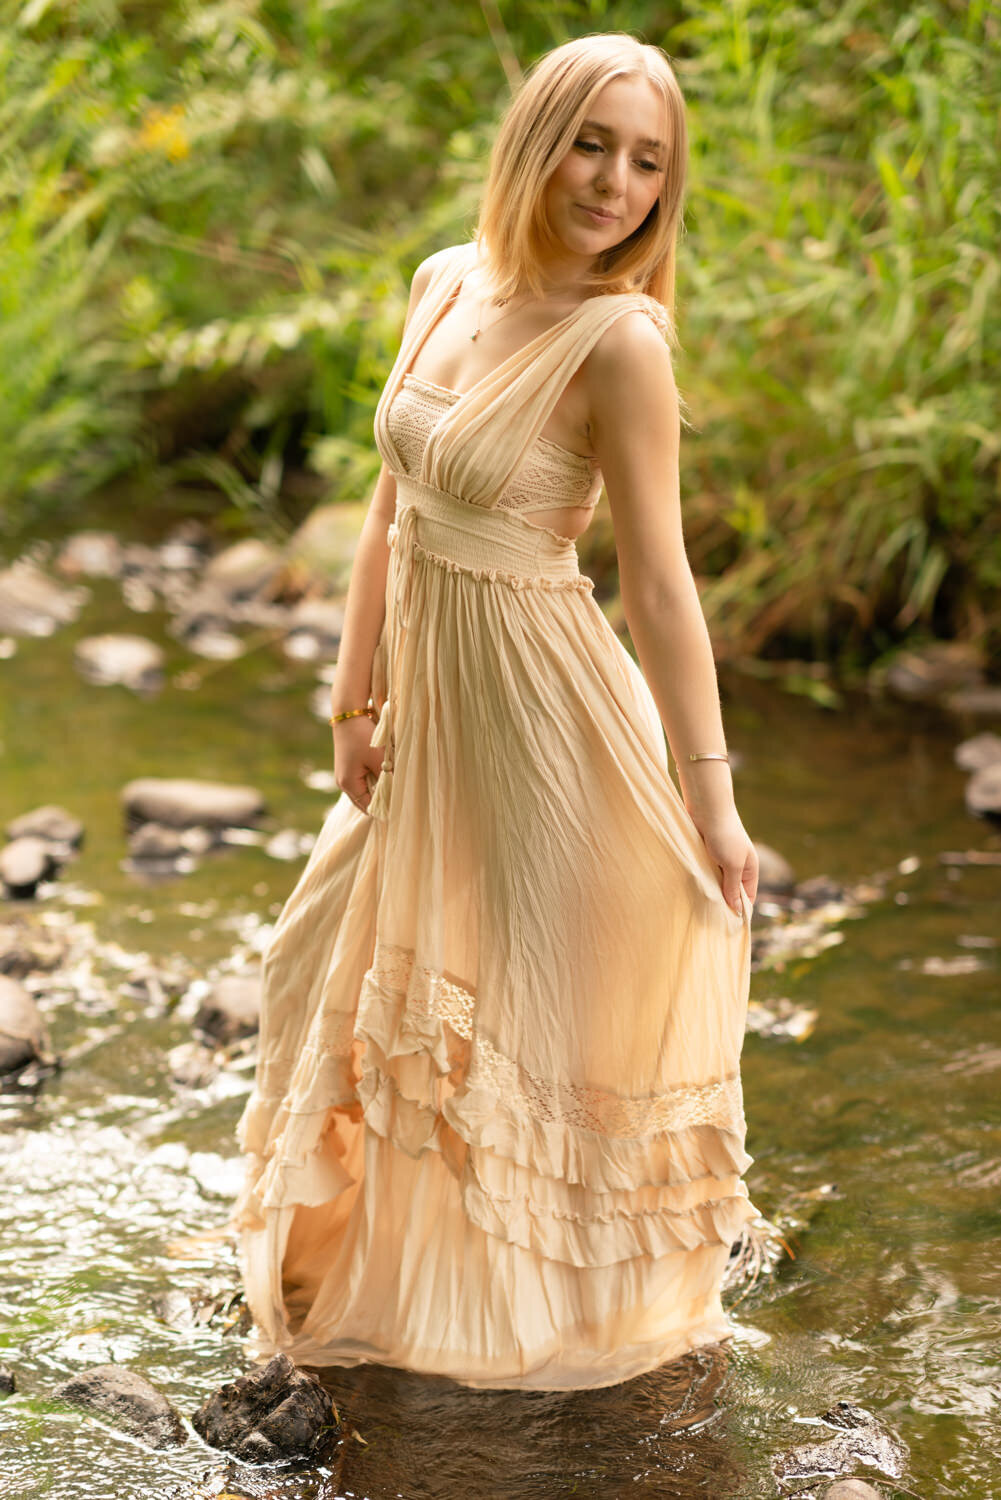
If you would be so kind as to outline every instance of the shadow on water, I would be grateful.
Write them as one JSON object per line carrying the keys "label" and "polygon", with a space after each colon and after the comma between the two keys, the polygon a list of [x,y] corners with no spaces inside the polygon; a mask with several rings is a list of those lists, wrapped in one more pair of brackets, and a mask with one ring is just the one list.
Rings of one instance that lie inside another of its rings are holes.
{"label": "shadow on water", "polygon": [[[738,1336],[720,1352],[704,1351],[623,1386],[576,1394],[484,1392],[373,1367],[321,1372],[350,1433],[325,1464],[254,1471],[205,1446],[189,1425],[185,1446],[155,1452],[52,1396],[56,1384],[92,1364],[117,1362],[143,1373],[187,1418],[220,1383],[246,1371],[232,1248],[183,1242],[222,1222],[242,1171],[233,1132],[251,1081],[252,1054],[238,1055],[200,1087],[174,1082],[166,1055],[186,1040],[205,983],[256,958],[301,866],[254,847],[223,849],[177,880],[145,885],[127,871],[118,791],[131,776],[190,774],[259,786],[278,826],[315,834],[327,809],[328,728],[310,715],[311,669],[268,648],[218,667],[195,692],[175,682],[190,658],[153,613],[140,626],[168,649],[167,686],[155,700],[82,684],[71,663],[79,635],[136,628],[112,585],[96,584],[81,621],[0,661],[3,822],[40,803],[61,802],[85,821],[88,837],[81,856],[30,906],[43,936],[66,947],[62,963],[32,980],[64,1068],[34,1089],[1,1094],[0,1360],[16,1372],[17,1390],[0,1400],[0,1489],[8,1500],[193,1500],[223,1493],[384,1500],[655,1496],[750,1500],[778,1493],[769,1463],[782,1450],[831,1435],[816,1420],[841,1399],[869,1409],[910,1447],[906,1486],[925,1497],[987,1497],[1001,1489],[997,1410],[1001,1373],[997,1258],[1001,1172],[999,960],[1001,868],[941,858],[952,850],[1001,854],[998,832],[967,817],[952,748],[971,729],[930,711],[853,699],[835,714],[760,683],[724,675],[729,742],[742,753],[737,789],[746,826],[789,858],[798,876],[853,882],[883,871],[877,899],[827,925],[828,940],[757,967],[751,999],[816,1011],[816,1021],[796,1036],[748,1034],[742,1059],[752,1199],[780,1225],[794,1255],[730,1305]],[[143,965],[176,967],[177,989],[158,992],[134,981]],[[0,925],[30,907],[2,904]]]}

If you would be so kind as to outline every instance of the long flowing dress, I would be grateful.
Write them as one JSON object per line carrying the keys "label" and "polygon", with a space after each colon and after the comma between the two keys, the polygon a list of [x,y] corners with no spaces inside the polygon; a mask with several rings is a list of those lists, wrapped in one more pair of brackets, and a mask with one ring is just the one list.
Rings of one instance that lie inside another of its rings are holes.
{"label": "long flowing dress", "polygon": [[663,311],[645,295],[597,295],[461,395],[410,375],[416,352],[458,292],[477,252],[466,244],[443,256],[409,326],[376,414],[376,443],[397,482],[383,622],[372,674],[383,762],[366,812],[342,795],[331,811],[267,947],[255,1085],[236,1129],[247,1171],[230,1218],[254,1326],[247,1350],[258,1363],[280,1349],[306,1367],[374,1362],[451,1377],[470,1386],[563,1389],[615,1384],[734,1333],[719,1296],[730,1248],[751,1216],[740,1070],[750,968],[750,903],[738,914],[722,899],[717,871],[670,777],[663,729],[649,686],[597,605],[571,539],[526,518],[531,511],[594,502],[602,480],[594,463],[539,436],[566,383],[612,321],[638,308],[663,324]]}

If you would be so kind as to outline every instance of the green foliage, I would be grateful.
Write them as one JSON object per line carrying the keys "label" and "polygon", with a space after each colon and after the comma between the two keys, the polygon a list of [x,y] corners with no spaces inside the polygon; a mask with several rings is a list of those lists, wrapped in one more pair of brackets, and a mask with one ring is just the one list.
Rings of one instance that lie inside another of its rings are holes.
{"label": "green foliage", "polygon": [[495,119],[519,70],[554,42],[593,30],[630,29],[667,48],[689,101],[693,161],[679,279],[680,379],[697,427],[682,447],[686,534],[718,649],[861,659],[909,632],[966,634],[995,646],[1001,636],[1001,533],[996,408],[999,370],[999,15],[985,0],[871,0],[789,5],[780,0],[677,0],[443,3],[423,11],[378,0],[161,0],[28,0],[0,18],[0,445],[4,453],[1,527],[11,536],[80,517],[88,497],[114,475],[130,477],[150,507],[211,505],[224,522],[282,533],[320,492],[364,497],[378,470],[370,420],[402,323],[409,276],[421,256],[469,231]]}

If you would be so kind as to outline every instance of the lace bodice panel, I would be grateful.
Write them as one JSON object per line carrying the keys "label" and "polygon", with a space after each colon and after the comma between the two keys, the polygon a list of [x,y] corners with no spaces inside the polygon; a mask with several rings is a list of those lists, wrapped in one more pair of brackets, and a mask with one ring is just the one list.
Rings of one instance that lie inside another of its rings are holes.
{"label": "lace bodice panel", "polygon": [[[498,499],[497,506],[526,512],[575,507],[593,507],[598,501],[603,480],[596,460],[575,453],[541,436],[536,441],[520,469]],[[387,413],[387,423],[392,440],[410,478],[420,474],[425,447],[432,431],[446,409],[460,399],[458,393],[408,373]]]}

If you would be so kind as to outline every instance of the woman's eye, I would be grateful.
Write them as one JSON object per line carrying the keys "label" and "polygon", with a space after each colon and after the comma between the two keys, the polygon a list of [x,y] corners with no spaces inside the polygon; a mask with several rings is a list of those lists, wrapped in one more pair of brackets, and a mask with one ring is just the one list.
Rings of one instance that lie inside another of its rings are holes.
{"label": "woman's eye", "polygon": [[574,142],[577,147],[587,152],[596,152],[602,149],[599,143],[593,141],[579,140]]}
{"label": "woman's eye", "polygon": [[658,170],[658,163],[653,161],[645,160],[640,160],[637,164],[645,171],[650,172]]}

